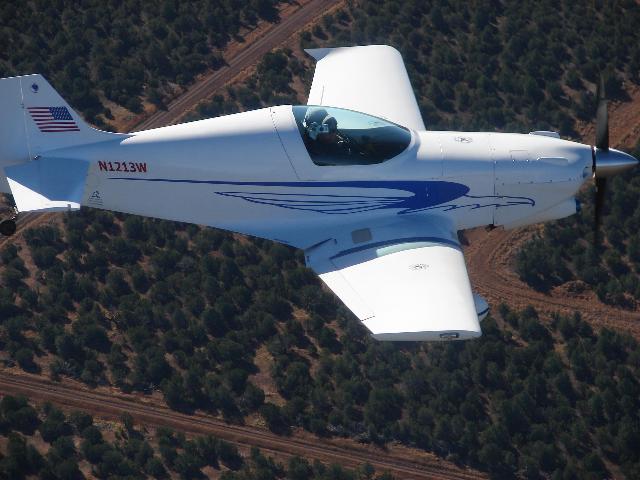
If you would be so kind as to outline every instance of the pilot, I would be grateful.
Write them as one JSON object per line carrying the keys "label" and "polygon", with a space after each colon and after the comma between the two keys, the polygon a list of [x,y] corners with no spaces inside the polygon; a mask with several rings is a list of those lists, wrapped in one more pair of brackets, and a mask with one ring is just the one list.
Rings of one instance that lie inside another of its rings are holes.
{"label": "pilot", "polygon": [[308,113],[304,120],[304,124],[306,135],[310,141],[306,142],[312,153],[322,155],[328,155],[341,157],[351,155],[350,141],[338,131],[338,125],[337,120],[324,109],[321,108],[312,110]]}
{"label": "pilot", "polygon": [[308,137],[315,141],[319,140],[326,141],[337,133],[337,120],[324,109],[316,109],[309,112],[305,118],[304,123]]}

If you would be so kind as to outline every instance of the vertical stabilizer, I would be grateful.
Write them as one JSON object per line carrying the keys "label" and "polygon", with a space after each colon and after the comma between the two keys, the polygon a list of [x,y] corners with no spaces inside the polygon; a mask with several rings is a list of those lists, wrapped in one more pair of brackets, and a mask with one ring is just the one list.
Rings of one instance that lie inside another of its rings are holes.
{"label": "vertical stabilizer", "polygon": [[[31,161],[53,150],[118,138],[119,135],[94,129],[84,122],[80,117],[40,74],[22,76],[0,79],[0,155],[0,168],[11,166]],[[9,192],[9,186],[3,171],[0,177],[0,191]]]}

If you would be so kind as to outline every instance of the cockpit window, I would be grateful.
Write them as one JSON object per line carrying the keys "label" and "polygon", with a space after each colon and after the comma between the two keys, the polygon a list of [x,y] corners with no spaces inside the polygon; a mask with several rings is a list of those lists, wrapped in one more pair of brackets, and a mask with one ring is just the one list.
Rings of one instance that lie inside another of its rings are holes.
{"label": "cockpit window", "polygon": [[407,148],[411,140],[411,134],[408,129],[382,119],[358,112],[338,108],[318,106],[293,106],[293,113],[307,150],[315,165],[326,166],[365,165],[381,163],[398,155]]}

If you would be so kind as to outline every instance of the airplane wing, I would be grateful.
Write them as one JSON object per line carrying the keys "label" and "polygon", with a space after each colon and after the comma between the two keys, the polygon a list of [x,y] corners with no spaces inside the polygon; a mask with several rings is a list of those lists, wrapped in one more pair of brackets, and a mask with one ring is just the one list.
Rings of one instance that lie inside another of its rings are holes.
{"label": "airplane wing", "polygon": [[416,130],[425,130],[425,126],[400,53],[392,47],[384,45],[310,49],[305,51],[317,60],[312,86],[307,103],[313,105],[332,106],[367,113]]}
{"label": "airplane wing", "polygon": [[[475,338],[480,336],[479,316],[467,273],[462,251],[455,234],[445,227],[408,228],[404,225],[393,225],[383,228],[363,229],[351,232],[352,240],[370,239],[359,246],[344,248],[346,242],[339,239],[332,239],[306,252],[307,263],[371,332],[376,339],[395,341],[432,341]],[[480,316],[486,315],[486,304]]]}

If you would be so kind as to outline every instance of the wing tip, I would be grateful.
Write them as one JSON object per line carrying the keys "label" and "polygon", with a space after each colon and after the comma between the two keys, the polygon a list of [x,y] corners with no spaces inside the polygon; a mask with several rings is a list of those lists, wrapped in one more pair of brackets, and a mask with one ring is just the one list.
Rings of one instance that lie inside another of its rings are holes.
{"label": "wing tip", "polygon": [[372,45],[360,45],[345,47],[317,48],[304,49],[305,52],[312,57],[317,61],[319,61],[333,52],[343,51],[351,49],[375,49],[380,50],[382,49],[387,50],[387,49],[401,56],[400,52],[394,47],[389,45],[383,44],[376,44]]}
{"label": "wing tip", "polygon": [[319,61],[327,55],[333,50],[335,50],[335,48],[317,48],[313,49],[304,49],[305,52],[312,57],[317,61]]}

